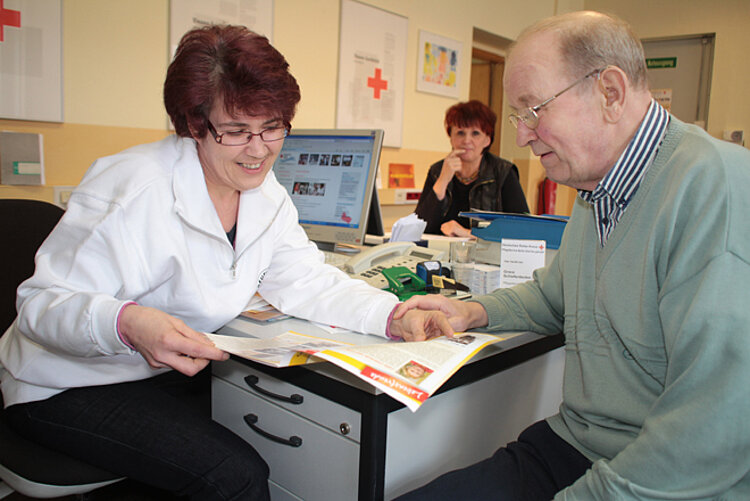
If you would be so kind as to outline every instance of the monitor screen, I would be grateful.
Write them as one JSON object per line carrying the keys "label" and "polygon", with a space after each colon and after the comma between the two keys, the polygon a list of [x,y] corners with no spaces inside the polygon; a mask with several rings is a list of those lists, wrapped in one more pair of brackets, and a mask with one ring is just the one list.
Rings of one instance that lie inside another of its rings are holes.
{"label": "monitor screen", "polygon": [[288,191],[299,213],[299,221],[312,241],[316,242],[321,248],[332,249],[335,243],[363,245],[372,196],[374,191],[383,136],[383,130],[292,129],[284,144],[273,169],[278,180]]}

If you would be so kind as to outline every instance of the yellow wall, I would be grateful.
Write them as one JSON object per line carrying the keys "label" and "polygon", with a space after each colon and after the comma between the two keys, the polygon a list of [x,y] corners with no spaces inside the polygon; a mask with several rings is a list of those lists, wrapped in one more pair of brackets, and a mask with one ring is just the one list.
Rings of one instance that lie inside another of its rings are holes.
{"label": "yellow wall", "polygon": [[[135,144],[157,140],[169,133],[161,96],[162,84],[168,61],[168,0],[69,0],[63,2],[64,124],[0,120],[0,129],[38,132],[44,135],[47,187],[0,187],[0,197],[22,196],[52,200],[52,185],[76,185],[92,160]],[[465,51],[470,50],[474,27],[513,40],[523,27],[542,17],[585,7],[618,13],[634,25],[639,36],[648,37],[705,32],[718,32],[708,131],[718,136],[725,127],[750,129],[749,70],[740,52],[747,44],[746,26],[750,25],[748,0],[723,0],[710,6],[696,0],[672,0],[661,2],[598,0],[465,0],[365,0],[369,4],[408,17],[408,46],[406,64],[402,148],[384,148],[381,160],[381,182],[387,187],[387,166],[390,162],[414,164],[417,184],[423,182],[428,166],[446,153],[449,146],[443,127],[444,111],[456,100],[416,91],[417,40],[420,28],[462,42]],[[274,45],[286,56],[303,92],[294,126],[298,128],[326,128],[335,127],[340,0],[274,0]],[[515,147],[512,128],[504,127],[500,154],[518,164],[531,210],[535,209],[536,187],[544,172],[528,150]],[[557,213],[567,213],[575,195],[570,189],[559,189]],[[470,58],[463,59],[460,100],[468,99]],[[391,220],[414,209],[412,205],[388,207]],[[387,189],[380,194],[385,203],[394,198]]]}
{"label": "yellow wall", "polygon": [[[167,118],[162,105],[161,91],[168,60],[168,0],[76,0],[63,2],[63,46],[64,124],[54,124],[0,120],[0,129],[37,132],[44,134],[47,187],[0,187],[0,197],[24,196],[52,200],[52,185],[75,185],[94,159],[137,143],[156,140],[167,134]],[[408,17],[409,23],[402,149],[386,148],[383,153],[383,162],[416,163],[418,183],[423,179],[428,166],[443,155],[448,145],[442,126],[444,110],[456,100],[415,91],[418,30],[423,29],[461,41],[465,50],[470,50],[474,26],[512,39],[521,28],[537,19],[554,13],[555,0],[531,0],[521,5],[513,0],[471,0],[471,9],[452,0],[368,0],[369,4]],[[299,128],[329,128],[335,125],[340,0],[275,0],[274,5],[274,44],[286,57],[302,89],[302,100],[293,126]],[[464,58],[462,70],[465,77],[461,84],[461,100],[468,97],[469,58]]]}
{"label": "yellow wall", "polygon": [[63,5],[64,122],[69,123],[150,129],[166,129],[168,121],[162,102],[162,86],[168,62],[168,2],[164,0],[129,0],[125,2],[114,0],[64,0]]}

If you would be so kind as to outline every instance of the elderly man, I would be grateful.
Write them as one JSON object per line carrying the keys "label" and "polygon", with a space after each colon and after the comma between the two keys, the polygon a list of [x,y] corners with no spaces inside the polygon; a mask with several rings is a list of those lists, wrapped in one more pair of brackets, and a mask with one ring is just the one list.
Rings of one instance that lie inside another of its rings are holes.
{"label": "elderly man", "polygon": [[507,59],[505,86],[519,145],[529,145],[551,179],[580,190],[557,257],[527,283],[464,303],[431,296],[405,302],[395,314],[396,318],[409,308],[441,309],[457,331],[480,327],[489,330],[531,330],[545,334],[564,332],[566,361],[562,404],[559,413],[526,429],[519,438],[483,462],[442,476],[403,499],[466,499],[563,500],[750,499],[750,349],[750,306],[747,301],[750,278],[750,154],[746,149],[718,140],[668,114],[649,95],[642,45],[622,20],[592,12],[579,12],[543,20],[523,32]]}

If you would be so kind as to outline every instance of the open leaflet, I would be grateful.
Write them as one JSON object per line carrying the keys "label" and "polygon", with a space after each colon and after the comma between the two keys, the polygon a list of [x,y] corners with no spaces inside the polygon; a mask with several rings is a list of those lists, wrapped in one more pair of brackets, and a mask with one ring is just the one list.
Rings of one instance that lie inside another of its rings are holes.
{"label": "open leaflet", "polygon": [[487,346],[520,335],[516,333],[497,335],[481,333],[458,333],[453,338],[442,337],[420,342],[393,342],[368,345],[354,345],[288,331],[270,339],[262,339],[206,334],[218,348],[235,355],[274,367],[283,367],[323,361],[331,362],[381,390],[414,411],[441,387],[440,386],[477,353]]}

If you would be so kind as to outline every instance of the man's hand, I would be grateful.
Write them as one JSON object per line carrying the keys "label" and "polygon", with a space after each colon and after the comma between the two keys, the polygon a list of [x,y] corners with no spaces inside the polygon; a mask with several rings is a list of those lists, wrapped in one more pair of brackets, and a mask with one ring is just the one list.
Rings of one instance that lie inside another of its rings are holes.
{"label": "man's hand", "polygon": [[432,311],[440,311],[446,318],[454,332],[463,332],[472,328],[487,326],[488,320],[487,313],[479,303],[454,300],[449,299],[439,294],[426,295],[414,296],[405,302],[398,306],[393,316],[394,321],[400,319],[409,313],[415,310]]}
{"label": "man's hand", "polygon": [[170,367],[189,376],[194,375],[207,366],[210,360],[226,360],[230,355],[218,349],[202,334],[190,328],[182,321],[158,309],[131,304],[122,309],[119,323],[120,333],[144,358],[152,368]]}
{"label": "man's hand", "polygon": [[402,313],[397,320],[394,314],[394,317],[390,324],[390,330],[391,334],[401,337],[406,341],[421,341],[432,338],[442,336],[453,336],[454,330],[449,323],[444,314],[438,311],[425,311],[414,309]]}

